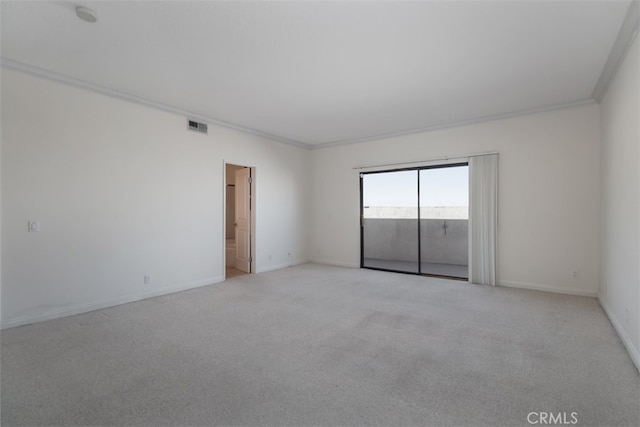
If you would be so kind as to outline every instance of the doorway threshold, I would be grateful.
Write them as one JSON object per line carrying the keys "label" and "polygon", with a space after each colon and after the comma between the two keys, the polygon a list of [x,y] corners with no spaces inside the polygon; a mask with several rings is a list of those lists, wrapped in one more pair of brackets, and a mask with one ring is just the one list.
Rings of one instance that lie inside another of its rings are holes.
{"label": "doorway threshold", "polygon": [[407,261],[364,258],[362,267],[367,268],[395,272],[415,274],[459,280],[468,280],[468,266],[455,264],[431,263],[424,262],[420,264],[420,273],[418,270],[418,263]]}

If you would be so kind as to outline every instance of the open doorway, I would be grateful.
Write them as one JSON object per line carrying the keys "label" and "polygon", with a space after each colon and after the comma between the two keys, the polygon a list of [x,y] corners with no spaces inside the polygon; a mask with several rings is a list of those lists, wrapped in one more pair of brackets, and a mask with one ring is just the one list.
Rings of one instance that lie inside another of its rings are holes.
{"label": "open doorway", "polygon": [[255,168],[247,166],[229,163],[225,163],[225,207],[224,211],[225,225],[225,244],[224,255],[225,275],[226,279],[256,272],[255,271]]}

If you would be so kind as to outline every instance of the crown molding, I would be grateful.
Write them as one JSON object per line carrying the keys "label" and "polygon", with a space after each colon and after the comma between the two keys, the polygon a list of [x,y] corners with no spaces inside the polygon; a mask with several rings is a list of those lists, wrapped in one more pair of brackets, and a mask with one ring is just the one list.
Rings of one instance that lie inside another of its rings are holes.
{"label": "crown molding", "polygon": [[0,66],[9,69],[75,87],[87,90],[118,99],[132,102],[163,111],[187,117],[187,118],[261,137],[274,141],[302,148],[309,149],[310,145],[299,141],[279,136],[227,122],[211,117],[185,110],[147,98],[92,83],[30,65],[25,64],[2,57],[0,57]]}
{"label": "crown molding", "polygon": [[599,102],[601,101],[611,83],[616,75],[618,70],[625,58],[629,49],[637,36],[640,18],[640,2],[637,0],[633,0],[630,5],[623,23],[601,74],[592,94],[592,98]]}
{"label": "crown molding", "polygon": [[21,72],[97,93],[183,116],[191,119],[257,136],[278,142],[310,150],[367,142],[446,129],[499,120],[520,116],[545,112],[563,109],[595,103],[595,99],[589,98],[572,102],[523,110],[507,113],[480,117],[467,120],[456,121],[424,127],[351,139],[334,141],[323,143],[310,144],[222,121],[214,118],[195,113],[142,97],[95,84],[26,64],[0,57],[0,67]]}
{"label": "crown molding", "polygon": [[409,130],[394,132],[359,138],[315,144],[310,147],[313,150],[338,146],[368,142],[378,140],[429,132],[446,129],[466,126],[476,124],[501,120],[521,116],[547,112],[587,105],[596,103],[595,99],[589,98],[572,102],[540,107],[513,112],[487,116],[466,120],[456,121],[420,128]]}

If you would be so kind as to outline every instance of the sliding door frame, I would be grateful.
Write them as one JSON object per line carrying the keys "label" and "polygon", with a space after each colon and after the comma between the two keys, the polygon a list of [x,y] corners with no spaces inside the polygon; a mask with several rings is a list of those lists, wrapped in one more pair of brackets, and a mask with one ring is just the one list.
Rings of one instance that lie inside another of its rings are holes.
{"label": "sliding door frame", "polygon": [[[360,268],[365,268],[375,270],[433,277],[440,277],[457,280],[466,281],[469,278],[431,274],[422,272],[421,239],[421,223],[420,200],[420,170],[440,169],[454,167],[469,166],[469,161],[413,167],[379,170],[359,173],[360,203]],[[364,264],[364,184],[364,175],[397,172],[403,172],[405,171],[416,171],[417,187],[417,211],[418,255],[418,273],[413,272],[366,266]]]}

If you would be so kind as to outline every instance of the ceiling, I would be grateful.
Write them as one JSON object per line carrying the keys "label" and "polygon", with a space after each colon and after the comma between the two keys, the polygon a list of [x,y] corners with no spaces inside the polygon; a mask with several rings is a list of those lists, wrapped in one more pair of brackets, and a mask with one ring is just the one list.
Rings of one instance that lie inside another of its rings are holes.
{"label": "ceiling", "polygon": [[[300,145],[336,144],[370,139],[582,102],[590,99],[628,11],[630,1],[512,1],[345,2],[292,2],[137,1],[45,2],[3,1],[1,5],[1,53],[3,65],[39,73],[155,105]],[[77,5],[87,5],[99,15],[97,23],[82,22],[74,13]]]}

